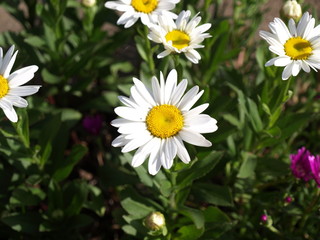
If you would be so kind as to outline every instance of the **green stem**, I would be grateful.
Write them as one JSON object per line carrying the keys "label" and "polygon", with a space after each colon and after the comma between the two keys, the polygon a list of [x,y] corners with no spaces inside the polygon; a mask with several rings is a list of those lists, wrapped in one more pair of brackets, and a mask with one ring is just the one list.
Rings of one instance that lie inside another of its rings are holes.
{"label": "green stem", "polygon": [[151,48],[151,44],[149,38],[148,40],[148,36],[149,30],[147,26],[144,26],[144,36],[147,55],[148,62],[151,74],[154,75],[155,75],[155,66],[153,58],[153,52]]}
{"label": "green stem", "polygon": [[319,202],[320,196],[320,188],[317,188],[316,194],[312,200],[309,206],[306,208],[305,209],[302,215],[302,217],[299,224],[299,231],[301,231],[303,230],[305,225],[308,218],[308,215],[313,211],[316,206],[317,208],[317,203]]}

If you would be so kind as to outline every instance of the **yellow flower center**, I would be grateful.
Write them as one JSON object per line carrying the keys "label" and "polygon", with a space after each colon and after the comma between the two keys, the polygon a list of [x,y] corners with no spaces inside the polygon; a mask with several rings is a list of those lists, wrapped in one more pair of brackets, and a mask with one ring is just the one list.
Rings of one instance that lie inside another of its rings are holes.
{"label": "yellow flower center", "polygon": [[172,105],[163,104],[163,105],[153,107],[149,112],[146,119],[147,128],[153,136],[163,139],[171,137],[177,134],[183,127],[184,123],[184,119],[182,114],[180,110],[176,107]]}
{"label": "yellow flower center", "polygon": [[156,8],[158,4],[158,0],[132,0],[131,3],[131,4],[136,11],[139,12],[148,13],[146,14],[153,12]]}
{"label": "yellow flower center", "polygon": [[1,98],[7,95],[7,94],[9,90],[8,80],[1,75],[0,76],[0,98]]}
{"label": "yellow flower center", "polygon": [[312,54],[312,50],[311,43],[308,41],[300,37],[294,37],[289,39],[288,39],[284,45],[284,49],[287,56],[291,57],[292,60],[306,60]]}
{"label": "yellow flower center", "polygon": [[189,46],[190,40],[190,39],[189,35],[182,31],[178,30],[174,30],[172,31],[167,33],[165,37],[167,41],[172,41],[172,46],[180,50],[185,47]]}

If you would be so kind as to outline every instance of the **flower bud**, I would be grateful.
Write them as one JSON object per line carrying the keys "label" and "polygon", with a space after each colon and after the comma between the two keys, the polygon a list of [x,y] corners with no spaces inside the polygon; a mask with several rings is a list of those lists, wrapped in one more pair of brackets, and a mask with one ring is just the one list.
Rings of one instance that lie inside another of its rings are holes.
{"label": "flower bud", "polygon": [[302,14],[302,12],[301,5],[295,0],[290,0],[286,1],[281,10],[281,12],[280,12],[283,19],[288,20],[292,18],[293,19],[296,21],[297,21],[301,18]]}
{"label": "flower bud", "polygon": [[144,223],[144,224],[149,230],[154,231],[162,230],[165,226],[165,219],[164,215],[160,212],[152,212],[145,218]]}
{"label": "flower bud", "polygon": [[267,223],[268,219],[268,216],[266,214],[262,214],[264,215],[261,215],[260,220],[262,223]]}
{"label": "flower bud", "polygon": [[82,0],[81,2],[84,7],[88,7],[88,8],[92,7],[96,5],[96,0]]}

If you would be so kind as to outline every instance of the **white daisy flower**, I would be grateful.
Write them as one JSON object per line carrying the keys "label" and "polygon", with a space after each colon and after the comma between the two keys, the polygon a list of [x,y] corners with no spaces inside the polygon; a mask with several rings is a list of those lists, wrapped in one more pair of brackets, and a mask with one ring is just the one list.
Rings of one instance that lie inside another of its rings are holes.
{"label": "white daisy flower", "polygon": [[31,86],[20,86],[29,81],[34,77],[34,73],[38,70],[38,67],[34,65],[22,68],[10,74],[10,72],[14,64],[18,51],[14,52],[14,46],[11,47],[3,58],[3,49],[0,47],[0,106],[3,110],[8,119],[13,122],[18,122],[18,117],[13,107],[18,107],[22,108],[27,107],[28,103],[25,99],[21,98],[24,96],[28,96],[38,92],[40,86],[33,85]]}
{"label": "white daisy flower", "polygon": [[162,58],[172,53],[184,53],[188,60],[189,60],[193,63],[197,64],[201,58],[200,54],[194,49],[205,47],[199,44],[206,38],[211,37],[209,33],[203,33],[211,27],[210,23],[202,24],[204,25],[196,26],[200,23],[201,19],[198,15],[199,13],[195,16],[189,21],[191,13],[188,9],[187,11],[182,11],[175,22],[172,18],[169,18],[164,16],[160,16],[158,25],[154,25],[150,27],[151,32],[148,36],[150,40],[151,40],[157,43],[161,43],[164,45],[165,51],[161,52],[157,57]]}
{"label": "white daisy flower", "polygon": [[162,73],[160,71],[160,84],[156,77],[152,77],[152,89],[149,89],[139,80],[133,77],[134,85],[131,89],[131,94],[130,98],[120,96],[119,99],[126,106],[117,107],[114,112],[121,118],[113,120],[111,124],[115,127],[119,128],[118,131],[121,135],[116,138],[111,145],[115,147],[123,147],[121,152],[129,152],[138,148],[134,155],[131,163],[133,167],[139,167],[149,156],[148,169],[150,174],[155,176],[162,166],[167,169],[170,169],[173,163],[173,159],[177,156],[185,163],[190,163],[190,157],[184,145],[183,141],[198,146],[209,147],[213,144],[200,134],[202,133],[209,133],[217,130],[216,120],[205,114],[201,114],[210,104],[203,104],[192,109],[191,108],[201,96],[204,90],[200,91],[198,86],[193,87],[183,96],[187,86],[187,79],[182,80],[177,86],[177,74],[176,70],[172,70],[165,81]]}
{"label": "white daisy flower", "polygon": [[269,24],[269,28],[271,29],[272,33],[264,31],[260,31],[260,36],[270,44],[269,49],[272,52],[279,56],[268,61],[264,66],[269,66],[273,65],[278,66],[285,67],[282,76],[282,80],[287,80],[291,75],[296,76],[302,68],[306,72],[310,72],[310,68],[315,70],[320,68],[320,24],[315,28],[315,20],[307,11],[302,17],[296,26],[294,19],[289,19],[289,30],[281,19],[275,17],[274,21]]}
{"label": "white daisy flower", "polygon": [[129,28],[140,18],[143,24],[149,27],[154,24],[158,21],[158,16],[163,15],[167,17],[171,17],[176,18],[176,14],[170,12],[180,0],[119,0],[117,1],[109,1],[105,3],[105,7],[123,12],[124,12],[118,20],[117,23],[119,25],[124,24],[124,28]]}

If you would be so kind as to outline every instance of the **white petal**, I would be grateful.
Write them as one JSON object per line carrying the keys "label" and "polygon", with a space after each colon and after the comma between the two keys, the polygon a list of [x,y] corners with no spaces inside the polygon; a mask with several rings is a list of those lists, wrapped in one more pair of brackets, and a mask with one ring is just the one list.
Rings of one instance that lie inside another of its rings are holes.
{"label": "white petal", "polygon": [[18,96],[16,96],[6,95],[3,99],[8,101],[12,103],[12,105],[17,107],[24,108],[28,106],[28,102],[24,99]]}
{"label": "white petal", "polygon": [[118,107],[114,109],[115,112],[118,116],[129,120],[136,121],[145,121],[146,116],[147,112],[135,109],[134,108],[124,107],[120,106],[122,107]]}
{"label": "white petal", "polygon": [[292,61],[290,57],[286,56],[279,56],[281,57],[277,57],[274,61],[274,65],[277,66],[285,66],[291,63]]}
{"label": "white petal", "polygon": [[124,138],[126,137],[123,135],[121,135],[119,136],[115,139],[112,141],[111,145],[114,147],[121,147],[127,144],[130,140]]}
{"label": "white petal", "polygon": [[297,61],[292,62],[294,63],[292,69],[292,74],[293,76],[297,76],[301,68],[301,64],[297,63],[299,62]]}
{"label": "white petal", "polygon": [[297,31],[295,21],[292,19],[290,19],[288,25],[289,25],[289,29],[292,36],[297,36]]}
{"label": "white petal", "polygon": [[217,125],[217,121],[213,118],[212,119],[209,115],[203,114],[201,114],[195,117],[185,119],[185,128],[195,132],[202,133],[209,133],[214,132],[218,129]]}
{"label": "white petal", "polygon": [[150,92],[146,87],[139,79],[133,78],[134,83],[136,86],[137,91],[141,94],[140,95],[145,99],[146,103],[147,101],[150,105],[155,106],[156,104],[156,102],[155,102],[153,97],[151,96]]}
{"label": "white petal", "polygon": [[156,77],[152,77],[152,88],[153,96],[157,104],[160,104],[161,100],[160,93],[160,85],[158,79]]}
{"label": "white petal", "polygon": [[[185,102],[181,102],[184,100],[182,99],[180,104],[179,105],[179,109],[182,111],[189,111],[196,102],[197,102],[204,92],[203,90],[201,91],[195,96],[190,96],[185,98],[186,101]],[[184,95],[187,96],[187,95],[188,94]]]}
{"label": "white petal", "polygon": [[184,93],[187,87],[188,83],[186,79],[183,79],[178,85],[175,90],[173,94],[172,95],[171,104],[173,105],[177,105]]}
{"label": "white petal", "polygon": [[11,58],[6,68],[5,69],[4,74],[3,72],[3,76],[4,78],[8,78],[9,74],[10,76],[10,71],[11,71],[15,61],[18,51],[17,50]]}
{"label": "white petal", "polygon": [[153,150],[153,149],[157,148],[158,145],[160,145],[159,139],[157,138],[153,138],[147,143],[143,146],[140,147],[136,152],[133,157],[131,164],[133,167],[137,167],[141,165],[150,154]]}
{"label": "white petal", "polygon": [[197,146],[209,147],[212,146],[211,142],[206,139],[199,133],[184,129],[182,129],[179,133],[179,135],[182,139],[184,141],[194,145]]}
{"label": "white petal", "polygon": [[177,147],[177,155],[182,161],[183,162],[187,164],[191,161],[189,160],[191,160],[187,150],[186,149],[182,140],[179,136],[177,136],[173,137],[173,138]]}
{"label": "white petal", "polygon": [[132,151],[141,146],[145,144],[150,141],[153,137],[149,134],[149,136],[142,135],[141,137],[137,138],[137,137],[128,142],[122,149],[123,154],[124,153]]}
{"label": "white petal", "polygon": [[201,105],[200,105],[196,107],[195,108],[188,111],[184,114],[185,118],[192,117],[197,115],[201,113],[207,109],[209,105],[210,104],[206,103]]}
{"label": "white petal", "polygon": [[11,88],[10,89],[8,94],[12,95],[23,96],[27,96],[31,95],[35,93],[39,90],[41,86],[33,85],[29,85],[31,86],[22,86]]}
{"label": "white petal", "polygon": [[165,100],[164,100],[166,104],[167,104],[171,103],[169,102],[172,98],[172,95],[176,87],[177,83],[177,71],[174,69],[170,71],[167,77],[167,80],[165,86]]}
{"label": "white petal", "polygon": [[156,175],[159,171],[161,167],[161,160],[159,158],[159,152],[161,145],[161,140],[159,140],[159,144],[156,144],[154,145],[155,147],[151,153],[149,158],[148,165],[148,170],[151,175]]}
{"label": "white petal", "polygon": [[167,49],[165,50],[159,54],[158,53],[157,58],[159,58],[159,59],[167,56],[173,51]]}
{"label": "white petal", "polygon": [[31,66],[25,67],[18,70],[14,72],[8,77],[9,85],[11,88],[14,87],[20,86],[26,83],[31,80],[34,76],[34,73],[38,70],[38,66],[33,65]]}
{"label": "white petal", "polygon": [[[8,66],[10,62],[12,55],[14,51],[14,45],[12,45],[7,52],[2,60],[2,64],[0,70],[0,74],[4,76],[4,72],[5,73]],[[4,77],[6,78],[9,76]]]}
{"label": "white petal", "polygon": [[171,138],[164,140],[163,150],[164,154],[164,158],[162,160],[162,164],[164,168],[169,169],[172,167],[174,158],[177,154],[177,147],[172,138]]}
{"label": "white petal", "polygon": [[287,80],[292,74],[292,70],[294,63],[293,61],[291,64],[287,65],[284,69],[282,74],[282,78],[283,80]]}
{"label": "white petal", "polygon": [[3,108],[3,110],[7,118],[12,122],[16,122],[18,121],[18,117],[16,113],[16,112],[13,107],[9,108]]}
{"label": "white petal", "polygon": [[189,102],[190,101],[198,94],[199,88],[198,86],[195,86],[189,90],[182,98],[178,104],[178,107],[181,111]]}

